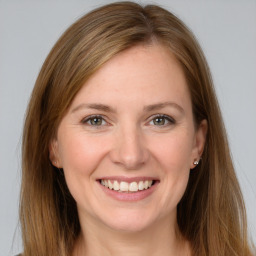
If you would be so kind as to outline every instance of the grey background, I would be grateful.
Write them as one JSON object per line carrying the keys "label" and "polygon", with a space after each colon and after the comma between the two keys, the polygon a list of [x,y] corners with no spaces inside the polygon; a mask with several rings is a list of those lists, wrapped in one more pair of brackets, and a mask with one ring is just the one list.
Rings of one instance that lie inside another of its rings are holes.
{"label": "grey background", "polygon": [[[20,149],[23,120],[26,107],[32,88],[40,68],[49,51],[62,32],[81,15],[98,6],[111,2],[102,0],[78,1],[52,1],[0,0],[0,252],[0,256],[13,255],[22,250],[18,221],[18,203],[20,183]],[[245,199],[251,236],[256,242],[256,171],[255,167],[256,149],[256,14],[256,0],[218,0],[212,1],[186,0],[160,0],[149,2],[159,4],[171,10],[189,26],[198,38],[209,62],[227,129],[234,162]],[[140,1],[140,3],[150,3],[147,1]]]}

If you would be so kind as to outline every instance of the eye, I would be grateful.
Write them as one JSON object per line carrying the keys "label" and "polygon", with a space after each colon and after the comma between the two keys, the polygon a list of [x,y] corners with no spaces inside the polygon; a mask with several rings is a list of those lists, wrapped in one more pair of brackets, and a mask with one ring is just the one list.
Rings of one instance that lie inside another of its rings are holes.
{"label": "eye", "polygon": [[82,121],[83,124],[86,124],[90,126],[102,126],[107,124],[103,117],[101,116],[91,116],[89,117],[88,117],[83,120]]}
{"label": "eye", "polygon": [[154,116],[150,122],[151,125],[158,126],[165,126],[173,124],[175,124],[175,120],[171,117],[166,115],[159,115],[161,114]]}

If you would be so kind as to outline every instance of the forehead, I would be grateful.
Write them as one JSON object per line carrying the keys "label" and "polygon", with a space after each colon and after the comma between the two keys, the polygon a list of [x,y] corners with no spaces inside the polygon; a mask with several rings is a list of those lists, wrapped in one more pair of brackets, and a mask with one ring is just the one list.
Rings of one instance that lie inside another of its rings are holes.
{"label": "forehead", "polygon": [[150,45],[138,45],[122,52],[113,57],[91,76],[78,93],[75,98],[72,105],[89,101],[93,101],[102,102],[108,104],[112,104],[117,103],[121,105],[128,102],[148,104],[161,101],[175,100],[180,102],[184,101],[190,103],[190,97],[185,77],[182,68],[178,61],[169,49],[159,44],[154,44]]}

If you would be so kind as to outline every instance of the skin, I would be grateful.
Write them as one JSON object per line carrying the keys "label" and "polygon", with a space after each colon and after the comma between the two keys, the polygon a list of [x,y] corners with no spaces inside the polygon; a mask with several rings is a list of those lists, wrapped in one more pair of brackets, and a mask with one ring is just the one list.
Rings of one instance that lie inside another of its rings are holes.
{"label": "skin", "polygon": [[[50,145],[50,155],[53,162],[58,168],[63,168],[68,187],[77,204],[82,233],[75,246],[74,255],[190,255],[189,243],[179,235],[176,219],[176,208],[184,193],[188,182],[189,174],[195,166],[193,162],[199,159],[203,151],[207,128],[206,120],[196,127],[193,120],[191,100],[185,77],[177,60],[166,48],[155,42],[152,46],[139,45],[125,51],[112,58],[91,77],[77,94],[68,111],[60,123],[56,137]],[[114,199],[105,193],[97,179],[106,176],[113,176],[136,177],[146,176],[155,177],[160,181],[152,194],[143,200],[127,202]],[[97,125],[89,118],[93,115],[97,115]],[[163,115],[168,116],[157,119],[156,115]]]}

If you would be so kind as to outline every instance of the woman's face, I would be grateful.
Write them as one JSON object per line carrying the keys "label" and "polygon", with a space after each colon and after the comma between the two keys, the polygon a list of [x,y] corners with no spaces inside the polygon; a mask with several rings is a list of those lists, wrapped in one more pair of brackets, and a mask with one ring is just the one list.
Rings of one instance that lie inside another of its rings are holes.
{"label": "woman's face", "polygon": [[176,208],[183,195],[187,185],[190,171],[194,166],[193,162],[200,158],[205,140],[206,124],[202,123],[196,131],[193,120],[191,100],[186,81],[182,69],[173,55],[165,48],[158,44],[148,46],[137,46],[123,52],[114,57],[109,61],[91,77],[77,94],[69,110],[62,120],[57,133],[57,138],[52,143],[50,148],[51,154],[58,166],[63,168],[68,187],[77,204],[79,216],[81,223],[92,223],[106,226],[112,229],[126,231],[139,231],[154,225],[163,220],[174,223],[176,219]]}

